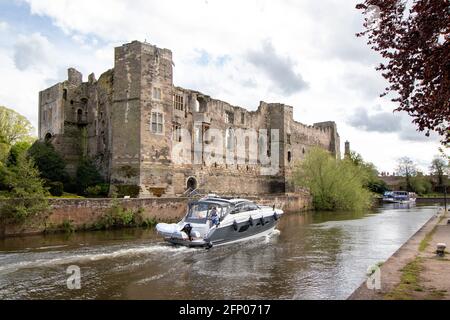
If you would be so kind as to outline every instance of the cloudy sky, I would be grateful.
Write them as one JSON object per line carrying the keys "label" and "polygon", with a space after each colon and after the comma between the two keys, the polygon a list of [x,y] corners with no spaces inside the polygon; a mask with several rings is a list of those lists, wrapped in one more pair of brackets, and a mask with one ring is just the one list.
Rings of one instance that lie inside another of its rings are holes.
{"label": "cloudy sky", "polygon": [[178,0],[151,1],[145,0],[0,0],[0,104],[14,109],[29,118],[37,129],[38,91],[66,79],[66,69],[72,66],[83,72],[85,81],[89,73],[94,72],[97,76],[113,66],[113,47],[135,40],[145,41],[172,50],[174,55],[176,85],[201,91],[214,97],[255,111],[260,101],[285,103],[294,106],[294,120],[307,124],[331,120],[337,122],[343,145],[346,140],[351,141],[352,149],[377,166],[379,170],[393,172],[398,158],[407,156],[416,161],[423,170],[427,170],[432,157],[438,153],[439,137],[428,138],[417,132],[407,115],[392,112],[394,107],[388,98],[378,97],[387,84],[375,68],[381,60],[355,33],[362,31],[362,16],[355,8],[356,0],[273,0]]}

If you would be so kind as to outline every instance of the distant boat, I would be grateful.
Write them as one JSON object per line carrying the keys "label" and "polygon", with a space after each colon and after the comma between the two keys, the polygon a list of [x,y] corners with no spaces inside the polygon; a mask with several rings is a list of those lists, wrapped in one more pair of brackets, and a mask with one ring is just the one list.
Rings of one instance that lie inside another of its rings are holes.
{"label": "distant boat", "polygon": [[415,193],[403,191],[391,191],[389,192],[385,192],[384,196],[383,197],[383,202],[388,203],[411,203],[416,202],[417,195]]}

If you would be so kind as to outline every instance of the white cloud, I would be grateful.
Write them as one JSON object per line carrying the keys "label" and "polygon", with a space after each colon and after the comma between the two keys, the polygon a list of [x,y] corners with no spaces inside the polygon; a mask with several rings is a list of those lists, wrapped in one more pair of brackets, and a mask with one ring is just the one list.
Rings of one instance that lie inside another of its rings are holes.
{"label": "white cloud", "polygon": [[9,24],[8,23],[4,21],[0,21],[0,32],[3,32],[8,30],[9,26]]}
{"label": "white cloud", "polygon": [[[378,132],[362,127],[358,129],[348,124],[350,117],[355,114],[360,106],[380,106],[378,110],[372,110],[370,114],[391,113],[394,107],[388,98],[378,98],[386,84],[374,67],[381,59],[366,44],[364,39],[356,38],[355,34],[363,29],[361,13],[354,7],[359,0],[342,1],[338,0],[287,0],[283,1],[257,0],[240,1],[204,0],[177,1],[119,0],[19,0],[28,4],[32,14],[50,18],[53,24],[65,32],[67,36],[59,41],[66,44],[53,44],[55,55],[44,69],[36,70],[36,65],[46,65],[48,51],[37,49],[48,47],[48,43],[36,41],[42,46],[32,47],[28,52],[37,51],[43,58],[38,62],[25,55],[19,64],[24,71],[17,70],[12,59],[13,48],[8,48],[8,60],[0,62],[0,70],[6,70],[15,81],[15,85],[5,80],[8,92],[0,85],[0,98],[8,101],[9,105],[24,111],[26,105],[31,106],[36,119],[38,90],[48,86],[50,81],[57,82],[66,79],[65,69],[73,65],[86,75],[94,70],[97,76],[113,66],[114,47],[133,40],[142,40],[173,50],[175,66],[174,81],[176,85],[198,90],[222,100],[254,110],[261,100],[294,105],[294,119],[308,124],[328,120],[337,121],[342,140],[350,140],[355,150],[384,170],[393,170],[395,159],[405,155],[425,161],[436,153],[438,143],[429,140],[417,141],[414,126],[404,123],[409,117],[400,118],[402,130]],[[14,91],[14,86],[22,88],[30,96],[29,101],[22,101]],[[379,119],[380,130],[389,123]],[[304,83],[308,82],[308,90],[302,90]],[[272,46],[260,46],[269,40]],[[367,127],[374,124],[369,117]],[[29,80],[19,81],[19,76]],[[267,65],[254,62],[266,61]]]}
{"label": "white cloud", "polygon": [[30,68],[36,68],[40,69],[44,68],[52,62],[54,57],[55,49],[50,43],[47,38],[39,33],[34,33],[28,36],[20,35],[17,41],[14,46],[14,62],[16,66],[19,70],[23,71]]}

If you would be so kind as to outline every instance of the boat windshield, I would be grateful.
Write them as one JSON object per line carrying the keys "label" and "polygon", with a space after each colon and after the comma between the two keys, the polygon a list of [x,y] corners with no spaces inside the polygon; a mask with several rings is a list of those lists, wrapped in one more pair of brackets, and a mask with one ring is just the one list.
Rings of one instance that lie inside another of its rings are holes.
{"label": "boat windshield", "polygon": [[219,218],[223,218],[227,212],[229,206],[224,206],[220,204],[208,202],[198,202],[190,204],[188,212],[185,221],[188,222],[202,224],[206,224],[210,217],[210,214],[213,208],[216,208],[217,213]]}

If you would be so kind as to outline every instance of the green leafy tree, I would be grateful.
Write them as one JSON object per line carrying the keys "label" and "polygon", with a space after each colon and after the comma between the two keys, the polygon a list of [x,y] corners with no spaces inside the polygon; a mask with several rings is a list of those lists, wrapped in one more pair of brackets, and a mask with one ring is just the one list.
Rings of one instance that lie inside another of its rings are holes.
{"label": "green leafy tree", "polygon": [[29,155],[33,158],[41,174],[41,177],[50,182],[62,182],[64,183],[69,181],[69,176],[65,169],[66,167],[66,163],[50,143],[44,142],[35,142],[28,151]]}
{"label": "green leafy tree", "polygon": [[411,177],[411,189],[410,191],[414,192],[420,195],[425,195],[430,193],[433,191],[433,187],[429,177],[426,177],[422,172],[418,171],[415,176]]}
{"label": "green leafy tree", "polygon": [[33,128],[29,121],[23,116],[13,110],[0,106],[0,142],[11,146],[18,142],[23,141],[32,142],[33,138],[31,137],[31,133]]}
{"label": "green leafy tree", "polygon": [[438,182],[438,186],[441,187],[445,185],[446,183],[446,177],[444,176],[448,175],[449,170],[450,166],[450,160],[444,154],[440,155],[435,156],[430,167],[430,173],[436,177],[437,177]]}
{"label": "green leafy tree", "polygon": [[31,146],[32,145],[28,142],[24,141],[23,142],[19,142],[14,145],[10,148],[9,154],[7,158],[6,162],[7,166],[16,165],[21,155],[26,155],[27,152]]}
{"label": "green leafy tree", "polygon": [[76,176],[76,180],[77,190],[80,195],[87,195],[88,188],[98,185],[102,184],[104,181],[97,168],[91,160],[87,159],[83,159],[80,163],[77,169]]}
{"label": "green leafy tree", "polygon": [[0,170],[1,175],[0,182],[0,212],[0,237],[4,231],[4,227],[8,224],[13,223],[24,223],[30,218],[35,217],[44,212],[48,207],[47,196],[47,192],[44,186],[44,182],[40,177],[38,169],[35,166],[33,160],[27,157],[25,152],[19,152],[15,157],[15,161],[7,166],[1,163]]}
{"label": "green leafy tree", "polygon": [[382,194],[388,190],[388,186],[384,181],[379,178],[379,173],[376,168],[374,164],[364,161],[363,157],[359,154],[352,151],[347,160],[351,161],[351,162],[363,172],[361,172],[364,182],[364,186],[374,193]]}
{"label": "green leafy tree", "polygon": [[334,159],[329,153],[319,148],[314,148],[307,156],[304,161],[298,164],[294,172],[294,183],[298,186],[308,189],[312,195],[314,205],[317,210],[339,210],[358,211],[366,209],[370,207],[372,202],[372,194],[364,186],[367,181],[367,172],[360,167],[355,165],[352,161],[345,160],[343,161]]}

